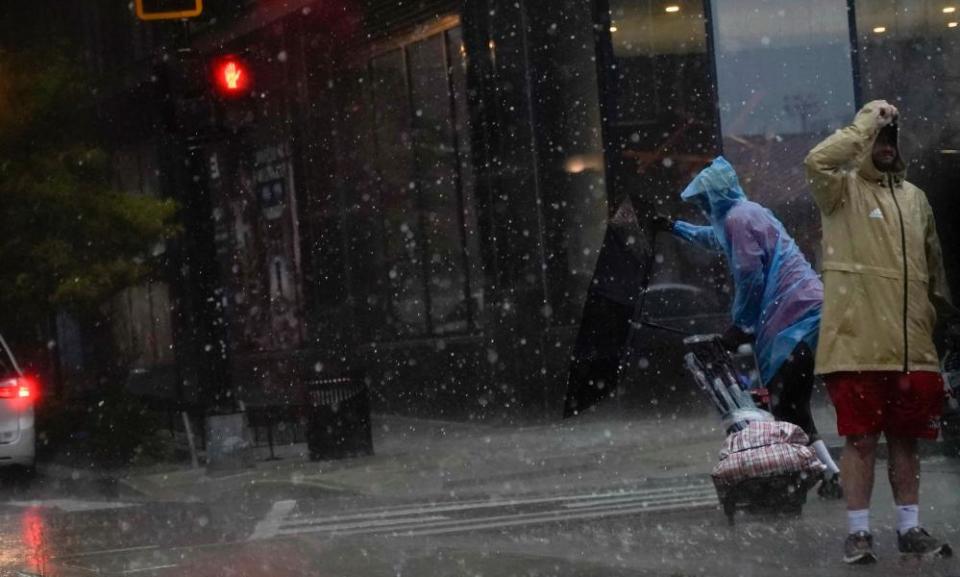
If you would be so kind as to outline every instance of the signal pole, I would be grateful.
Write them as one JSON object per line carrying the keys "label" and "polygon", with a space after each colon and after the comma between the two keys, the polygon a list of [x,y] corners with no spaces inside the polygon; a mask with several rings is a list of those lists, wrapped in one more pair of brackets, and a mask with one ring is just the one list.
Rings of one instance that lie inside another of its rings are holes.
{"label": "signal pole", "polygon": [[224,292],[215,248],[213,210],[208,180],[209,176],[203,146],[217,131],[215,100],[210,96],[207,68],[190,47],[189,23],[183,19],[182,26],[155,66],[158,105],[160,109],[161,125],[158,142],[163,168],[165,194],[175,199],[180,206],[184,232],[173,245],[171,252],[171,272],[175,279],[177,324],[178,401],[182,407],[193,406],[206,413],[229,413],[237,410],[229,376],[226,317],[223,304]]}

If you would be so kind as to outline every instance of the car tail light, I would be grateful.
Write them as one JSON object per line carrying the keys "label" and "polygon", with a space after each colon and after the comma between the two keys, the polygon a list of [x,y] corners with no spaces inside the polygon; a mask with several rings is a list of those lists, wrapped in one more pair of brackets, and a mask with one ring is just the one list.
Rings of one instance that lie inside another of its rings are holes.
{"label": "car tail light", "polygon": [[30,377],[16,377],[0,381],[0,398],[33,398],[36,394],[36,383]]}

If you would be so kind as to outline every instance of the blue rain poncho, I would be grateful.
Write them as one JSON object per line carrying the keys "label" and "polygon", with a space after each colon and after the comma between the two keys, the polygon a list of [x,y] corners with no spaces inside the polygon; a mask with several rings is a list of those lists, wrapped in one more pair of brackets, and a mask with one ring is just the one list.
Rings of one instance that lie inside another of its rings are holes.
{"label": "blue rain poncho", "polygon": [[699,226],[681,221],[674,223],[673,234],[706,249],[725,254],[733,277],[735,292],[731,312],[734,324],[755,336],[754,348],[763,383],[769,383],[798,344],[804,341],[815,352],[823,297],[823,284],[785,228],[769,210],[747,199],[733,167],[722,157],[717,157],[712,164],[700,172],[680,195],[683,200],[698,204],[709,218],[711,226]]}

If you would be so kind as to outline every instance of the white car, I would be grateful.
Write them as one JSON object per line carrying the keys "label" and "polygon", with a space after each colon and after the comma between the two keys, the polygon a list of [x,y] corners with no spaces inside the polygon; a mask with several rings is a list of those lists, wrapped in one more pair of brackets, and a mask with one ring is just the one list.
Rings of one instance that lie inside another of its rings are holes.
{"label": "white car", "polygon": [[38,391],[37,381],[22,372],[1,334],[0,336],[0,468],[17,465],[30,469],[34,468],[36,451],[34,420],[34,407]]}

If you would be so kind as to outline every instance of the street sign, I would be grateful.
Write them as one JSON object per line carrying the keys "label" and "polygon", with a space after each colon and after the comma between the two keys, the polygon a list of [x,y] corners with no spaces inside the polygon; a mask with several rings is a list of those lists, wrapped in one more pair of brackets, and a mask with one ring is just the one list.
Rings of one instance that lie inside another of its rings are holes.
{"label": "street sign", "polygon": [[180,19],[190,18],[198,16],[202,13],[203,0],[135,0],[136,13],[139,19],[146,21]]}

